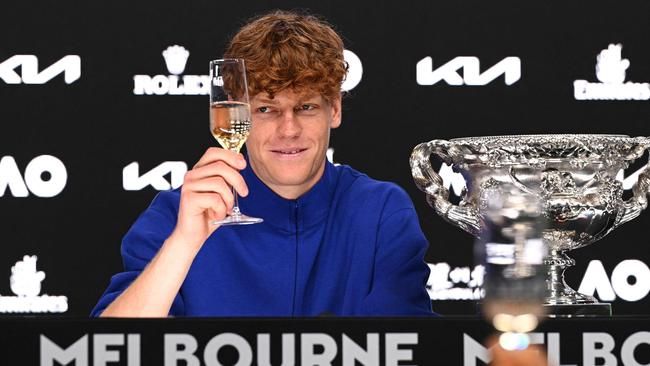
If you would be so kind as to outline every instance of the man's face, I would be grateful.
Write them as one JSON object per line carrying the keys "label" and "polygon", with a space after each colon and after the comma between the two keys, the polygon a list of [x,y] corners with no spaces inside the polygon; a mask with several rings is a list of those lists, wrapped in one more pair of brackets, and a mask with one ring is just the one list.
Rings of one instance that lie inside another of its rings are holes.
{"label": "man's face", "polygon": [[267,93],[260,93],[251,98],[252,128],[246,144],[250,162],[254,171],[263,182],[282,197],[289,199],[295,199],[311,188],[323,174],[326,152],[328,147],[330,128],[339,127],[341,120],[341,102],[340,97],[328,103],[319,93],[309,93],[297,94],[290,90],[282,90],[271,99]]}

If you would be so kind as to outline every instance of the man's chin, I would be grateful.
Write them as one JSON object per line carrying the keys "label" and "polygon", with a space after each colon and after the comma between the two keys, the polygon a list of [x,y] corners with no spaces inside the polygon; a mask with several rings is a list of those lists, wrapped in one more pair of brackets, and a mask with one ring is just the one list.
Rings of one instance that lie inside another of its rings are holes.
{"label": "man's chin", "polygon": [[286,174],[274,175],[272,180],[275,185],[287,187],[298,186],[306,184],[308,179],[306,174],[300,175],[290,175]]}

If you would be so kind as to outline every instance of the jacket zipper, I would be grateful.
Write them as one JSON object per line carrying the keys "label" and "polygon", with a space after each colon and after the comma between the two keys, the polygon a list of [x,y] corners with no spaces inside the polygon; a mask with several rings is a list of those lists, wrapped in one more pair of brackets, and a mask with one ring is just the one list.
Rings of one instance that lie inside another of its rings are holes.
{"label": "jacket zipper", "polygon": [[294,206],[294,213],[295,235],[295,249],[294,276],[293,300],[292,305],[292,316],[296,316],[296,296],[297,290],[298,268],[299,231],[298,233],[299,226],[298,222],[299,216],[299,212],[298,214],[299,206],[298,201],[295,201]]}

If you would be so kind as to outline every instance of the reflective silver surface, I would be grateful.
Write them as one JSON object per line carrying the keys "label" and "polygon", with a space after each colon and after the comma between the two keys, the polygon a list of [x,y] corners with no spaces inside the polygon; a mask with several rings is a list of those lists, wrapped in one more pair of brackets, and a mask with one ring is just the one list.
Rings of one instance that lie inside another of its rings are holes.
{"label": "reflective silver surface", "polygon": [[[418,145],[411,154],[410,164],[415,183],[426,195],[427,201],[441,217],[477,237],[481,229],[481,214],[490,192],[506,185],[515,186],[523,192],[541,198],[543,214],[549,219],[549,228],[544,231],[544,239],[550,250],[546,263],[549,267],[547,282],[548,292],[545,305],[598,304],[595,298],[577,293],[564,283],[563,271],[575,263],[565,252],[591,244],[603,237],[619,226],[637,217],[647,206],[647,197],[650,192],[650,169],[646,166],[633,189],[634,196],[625,202],[622,198],[623,188],[615,176],[650,148],[650,138],[618,135],[514,135],[459,138],[448,141],[434,140]],[[463,175],[468,186],[459,205],[452,205],[448,199],[449,192],[445,187],[441,178],[431,167],[430,156],[434,154]]]}

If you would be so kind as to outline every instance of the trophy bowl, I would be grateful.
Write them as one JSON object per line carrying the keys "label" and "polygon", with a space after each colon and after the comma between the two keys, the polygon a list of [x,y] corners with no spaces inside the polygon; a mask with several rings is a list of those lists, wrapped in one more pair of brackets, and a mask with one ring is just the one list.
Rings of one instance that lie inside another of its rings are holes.
{"label": "trophy bowl", "polygon": [[[611,315],[611,306],[607,303],[600,303],[593,297],[578,293],[569,287],[564,280],[564,272],[567,267],[574,265],[575,261],[567,256],[565,252],[594,243],[619,226],[637,217],[647,206],[647,197],[650,192],[650,170],[647,164],[633,188],[633,196],[628,201],[622,198],[623,190],[621,182],[616,179],[618,172],[643,155],[650,146],[650,138],[618,135],[563,134],[559,135],[518,135],[457,138],[449,141],[435,140],[417,145],[410,158],[411,171],[416,184],[426,195],[427,202],[443,219],[478,237],[482,228],[482,211],[485,206],[485,199],[491,191],[514,187],[523,193],[534,195],[541,201],[542,213],[548,224],[542,235],[549,252],[544,262],[548,267],[546,296],[544,305],[549,315]],[[430,159],[433,153],[465,178],[466,188],[457,206],[448,201],[449,192],[439,175],[433,170]]]}

